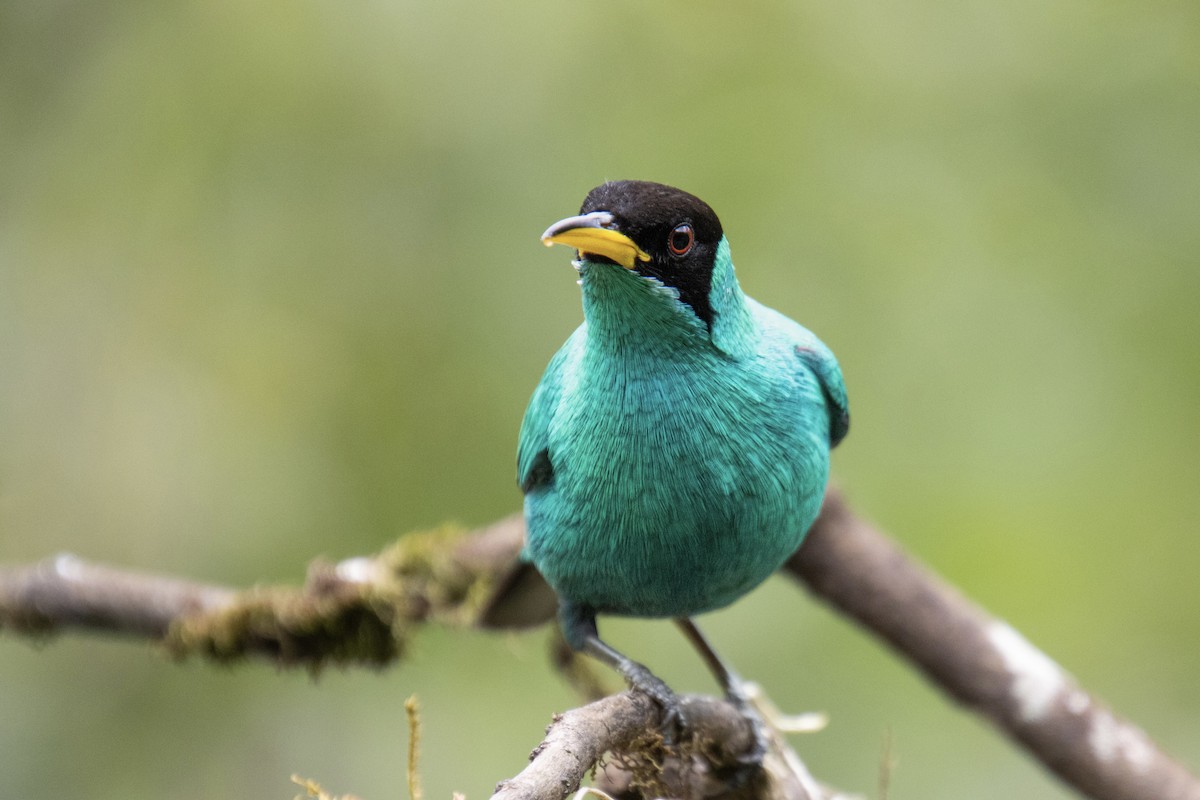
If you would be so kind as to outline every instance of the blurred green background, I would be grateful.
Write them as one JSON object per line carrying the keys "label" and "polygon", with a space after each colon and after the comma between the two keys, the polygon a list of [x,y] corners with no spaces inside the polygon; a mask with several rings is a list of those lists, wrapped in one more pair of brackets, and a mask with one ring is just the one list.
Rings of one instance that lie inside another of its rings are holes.
{"label": "blurred green background", "polygon": [[[833,467],[856,506],[986,607],[1007,619],[1186,762],[1200,765],[1200,490],[1200,8],[1195,3],[935,2],[649,3],[46,3],[0,4],[0,561],[19,562],[66,550],[88,558],[238,585],[300,579],[307,559],[370,553],[401,533],[451,520],[481,525],[518,508],[513,456],[520,415],[546,361],[582,316],[568,252],[543,250],[536,236],[605,178],[639,177],[677,184],[707,199],[721,214],[747,292],[807,324],[839,353],[850,390],[855,424]],[[545,634],[499,636],[428,630],[403,665],[382,673],[332,672],[317,681],[256,664],[233,669],[171,663],[145,644],[71,636],[43,648],[0,635],[0,795],[16,798],[293,797],[292,771],[371,800],[403,797],[404,698],[415,691],[425,707],[424,777],[429,797],[482,796],[521,766],[552,713],[576,701],[546,667]],[[893,742],[892,798],[1064,798],[1069,794],[981,723],[956,709],[862,632],[778,580],[705,622],[717,644],[787,710],[827,709],[833,724],[797,743],[814,773],[834,785],[874,794],[885,738]],[[607,636],[685,690],[712,689],[698,660],[666,622],[607,621]]]}

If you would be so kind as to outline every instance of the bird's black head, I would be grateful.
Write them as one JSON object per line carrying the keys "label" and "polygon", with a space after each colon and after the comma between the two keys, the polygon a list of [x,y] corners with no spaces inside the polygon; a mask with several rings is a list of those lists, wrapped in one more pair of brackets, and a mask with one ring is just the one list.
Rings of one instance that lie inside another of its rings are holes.
{"label": "bird's black head", "polygon": [[587,260],[618,264],[678,290],[680,297],[706,325],[712,325],[712,308],[709,300],[714,266],[723,231],[720,221],[711,208],[699,198],[674,187],[646,181],[613,181],[598,186],[586,196],[578,216],[558,222],[542,235],[547,244],[558,242],[575,246]]}

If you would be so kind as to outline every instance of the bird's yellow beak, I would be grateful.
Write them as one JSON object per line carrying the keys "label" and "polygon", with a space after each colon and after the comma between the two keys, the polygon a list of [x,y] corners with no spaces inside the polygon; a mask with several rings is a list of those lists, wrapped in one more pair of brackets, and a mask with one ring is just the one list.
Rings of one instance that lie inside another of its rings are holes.
{"label": "bird's yellow beak", "polygon": [[566,218],[550,226],[541,236],[542,243],[548,247],[557,244],[563,244],[577,249],[584,259],[589,253],[603,256],[628,269],[632,269],[638,261],[648,261],[652,258],[639,248],[633,240],[613,228],[614,220],[612,214],[604,211],[597,211],[588,214]]}

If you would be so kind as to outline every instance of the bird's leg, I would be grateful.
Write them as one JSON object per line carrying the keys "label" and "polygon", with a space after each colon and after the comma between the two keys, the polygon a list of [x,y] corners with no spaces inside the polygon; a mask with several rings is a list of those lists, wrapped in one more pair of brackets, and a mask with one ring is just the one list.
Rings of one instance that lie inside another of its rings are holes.
{"label": "bird's leg", "polygon": [[710,671],[721,686],[727,698],[751,724],[755,741],[754,750],[741,758],[744,763],[759,764],[769,747],[770,735],[767,723],[751,702],[746,683],[715,651],[706,638],[691,619],[686,617],[679,617],[674,620],[677,625],[703,658]]}
{"label": "bird's leg", "polygon": [[667,743],[673,742],[677,732],[684,727],[685,722],[677,696],[663,681],[652,673],[646,666],[627,657],[600,639],[596,625],[594,610],[564,603],[559,609],[560,623],[567,643],[577,651],[585,653],[617,671],[625,680],[630,688],[647,695],[663,709],[663,722],[661,729]]}

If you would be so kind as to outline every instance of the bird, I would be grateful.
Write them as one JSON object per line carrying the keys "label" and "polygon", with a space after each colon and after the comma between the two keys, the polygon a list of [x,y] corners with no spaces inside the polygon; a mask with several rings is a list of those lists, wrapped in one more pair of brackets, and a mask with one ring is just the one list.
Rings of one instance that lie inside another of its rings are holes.
{"label": "bird", "polygon": [[520,427],[517,480],[523,493],[526,536],[522,559],[534,567],[557,594],[559,624],[568,646],[616,669],[633,689],[647,693],[664,708],[666,720],[682,721],[675,694],[645,666],[600,639],[596,615],[674,619],[697,647],[731,699],[745,705],[740,679],[714,652],[690,618],[729,605],[761,583],[797,550],[820,510],[829,475],[830,452],[849,432],[849,407],[841,369],[831,350],[804,326],[748,297],[739,286],[723,225],[708,203],[680,189],[647,180],[606,181],[587,194],[578,213],[556,222],[541,235],[543,244],[574,247],[585,319],[551,359],[533,393]]}

